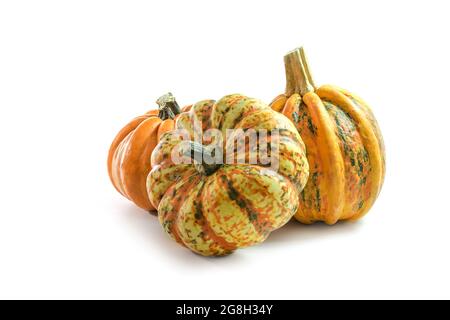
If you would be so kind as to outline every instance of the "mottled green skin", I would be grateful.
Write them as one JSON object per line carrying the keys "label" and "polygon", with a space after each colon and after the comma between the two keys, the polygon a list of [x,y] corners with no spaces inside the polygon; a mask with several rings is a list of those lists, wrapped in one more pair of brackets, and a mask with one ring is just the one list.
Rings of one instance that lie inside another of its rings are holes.
{"label": "mottled green skin", "polygon": [[[213,174],[206,175],[192,164],[174,164],[169,156],[181,143],[180,137],[174,132],[165,135],[153,153],[152,160],[153,169],[148,178],[148,189],[150,200],[158,209],[160,221],[167,233],[179,243],[202,255],[223,255],[228,254],[239,248],[250,246],[264,241],[271,232],[285,224],[297,211],[299,194],[306,183],[308,175],[308,166],[303,143],[296,129],[286,117],[275,112],[258,100],[239,95],[229,95],[216,102],[209,100],[196,103],[189,112],[180,116],[176,126],[181,129],[187,129],[193,139],[195,131],[189,120],[194,114],[202,119],[202,129],[215,128],[225,133],[227,129],[243,129],[233,134],[243,134],[250,129],[280,130],[279,169],[275,170],[266,163],[246,164],[227,164],[220,166]],[[234,135],[223,141],[226,150],[235,156],[242,152],[247,159],[263,145],[271,146],[273,136],[268,136],[255,148],[236,149],[235,145],[230,142]]]}
{"label": "mottled green skin", "polygon": [[[300,99],[298,93],[286,98],[286,102],[281,112],[291,119],[301,136],[307,148],[307,155],[310,171],[310,179],[301,194],[298,211],[295,217],[302,223],[312,223],[316,221],[324,221],[329,224],[333,224],[340,220],[357,219],[364,215],[373,204],[381,189],[385,172],[385,155],[383,138],[377,122],[370,108],[363,100],[344,90],[333,86],[324,86],[319,88],[314,92],[309,92]],[[280,105],[274,105],[278,110]]]}
{"label": "mottled green skin", "polygon": [[370,194],[366,184],[368,180],[371,167],[369,161],[368,153],[365,147],[355,124],[350,115],[337,106],[332,103],[327,101],[323,101],[325,107],[334,123],[334,129],[338,138],[346,170],[345,174],[347,190],[347,198],[346,205],[353,214],[362,208],[365,202]]}

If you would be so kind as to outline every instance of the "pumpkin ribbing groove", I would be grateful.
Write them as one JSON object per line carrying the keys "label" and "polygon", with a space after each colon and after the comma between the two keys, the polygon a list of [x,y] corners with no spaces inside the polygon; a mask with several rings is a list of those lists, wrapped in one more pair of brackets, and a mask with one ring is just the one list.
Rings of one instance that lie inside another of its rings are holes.
{"label": "pumpkin ribbing groove", "polygon": [[203,196],[202,196],[204,188],[204,184],[203,184],[197,195],[196,200],[196,211],[195,218],[200,221],[202,221],[198,223],[201,224],[204,234],[204,238],[209,238],[223,248],[225,252],[229,253],[235,250],[238,247],[234,244],[229,242],[215,233],[211,227],[208,220],[206,218],[203,211],[204,210],[203,205]]}
{"label": "pumpkin ribbing groove", "polygon": [[365,214],[373,204],[380,190],[382,183],[383,172],[381,155],[379,141],[375,134],[371,124],[369,122],[361,110],[356,107],[351,100],[342,93],[329,86],[323,86],[317,90],[322,99],[327,99],[332,101],[349,114],[349,115],[354,121],[358,123],[357,129],[363,141],[369,156],[369,161],[371,168],[368,178],[372,187],[368,196],[368,200],[364,202],[357,214],[350,217],[350,219],[357,219]]}

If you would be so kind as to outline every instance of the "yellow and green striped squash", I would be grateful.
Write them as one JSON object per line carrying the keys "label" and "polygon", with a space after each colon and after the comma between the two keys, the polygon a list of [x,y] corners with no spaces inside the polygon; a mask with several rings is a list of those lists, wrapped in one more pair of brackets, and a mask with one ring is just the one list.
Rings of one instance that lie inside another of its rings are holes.
{"label": "yellow and green striped squash", "polygon": [[270,105],[275,110],[280,112],[289,118],[297,128],[306,146],[310,172],[310,179],[301,194],[299,207],[295,217],[298,221],[308,224],[318,221],[323,221],[328,224],[333,224],[340,220],[357,220],[367,213],[374,203],[381,189],[385,174],[385,155],[383,138],[377,122],[370,108],[362,99],[351,93],[335,86],[327,85],[316,88],[313,81],[303,49],[299,48],[285,55],[286,79],[286,92],[276,97]]}
{"label": "yellow and green striped squash", "polygon": [[[153,152],[151,160],[152,168],[147,180],[149,199],[158,210],[159,220],[166,232],[180,244],[199,254],[207,256],[217,256],[229,254],[238,248],[246,247],[260,243],[265,240],[272,231],[284,225],[297,211],[300,193],[306,183],[308,176],[308,165],[304,144],[297,130],[290,120],[258,100],[237,94],[222,97],[219,101],[209,100],[201,101],[193,105],[190,111],[181,114],[177,119],[176,128],[186,130],[189,134],[189,139],[194,140],[195,132],[191,120],[194,115],[201,120],[201,132],[214,128],[225,134],[228,129],[240,129],[244,132],[249,129],[269,131],[275,129],[279,129],[279,165],[277,171],[266,164],[236,164],[230,163],[214,166],[214,170],[205,170],[204,164],[175,164],[171,156],[175,148],[183,142],[176,131],[166,133]],[[246,159],[256,150],[249,148],[239,150],[225,138],[222,142],[225,153],[245,152]],[[212,141],[204,136],[203,147]],[[264,143],[270,146],[271,138],[269,134]]]}

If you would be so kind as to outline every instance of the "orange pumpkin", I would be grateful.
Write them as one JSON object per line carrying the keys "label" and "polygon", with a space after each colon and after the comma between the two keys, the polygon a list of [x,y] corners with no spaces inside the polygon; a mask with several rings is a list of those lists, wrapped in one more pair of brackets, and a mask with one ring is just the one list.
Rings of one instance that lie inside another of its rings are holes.
{"label": "orange pumpkin", "polygon": [[[175,123],[175,119],[181,111],[172,94],[168,93],[157,100],[159,108],[155,110],[151,110],[143,115],[135,118],[128,123],[116,136],[112,143],[109,151],[107,163],[109,176],[113,184],[117,191],[140,207],[146,210],[151,211],[156,210],[150,202],[147,195],[146,182],[147,176],[151,169],[150,157],[153,150],[164,133],[173,130]],[[188,107],[182,109],[188,110]]]}
{"label": "orange pumpkin", "polygon": [[271,108],[290,118],[299,132],[306,146],[310,172],[310,177],[301,195],[299,209],[294,218],[308,224],[317,221],[323,221],[331,225],[340,220],[356,220],[365,215],[374,203],[381,189],[385,173],[385,156],[383,139],[377,122],[370,108],[362,99],[350,92],[335,86],[327,85],[316,88],[311,75],[303,48],[299,48],[285,55],[286,78],[287,82],[285,93],[278,96],[271,102]]}

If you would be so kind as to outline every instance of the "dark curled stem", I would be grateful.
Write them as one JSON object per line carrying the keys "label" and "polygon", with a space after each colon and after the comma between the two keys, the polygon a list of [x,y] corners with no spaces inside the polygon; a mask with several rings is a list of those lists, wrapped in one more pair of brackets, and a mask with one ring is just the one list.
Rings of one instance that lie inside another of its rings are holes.
{"label": "dark curled stem", "polygon": [[[215,149],[208,148],[208,146],[205,146],[197,142],[192,141],[190,144],[190,148],[186,151],[185,155],[190,157],[194,161],[194,165],[197,170],[201,173],[206,175],[210,175],[216,171],[223,163],[215,163]],[[219,158],[222,159],[222,155],[220,155]]]}
{"label": "dark curled stem", "polygon": [[160,97],[156,102],[159,106],[159,110],[158,117],[162,119],[163,120],[170,119],[174,119],[177,115],[181,113],[181,109],[176,101],[174,96],[170,92]]}

